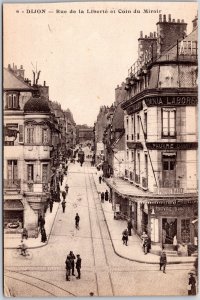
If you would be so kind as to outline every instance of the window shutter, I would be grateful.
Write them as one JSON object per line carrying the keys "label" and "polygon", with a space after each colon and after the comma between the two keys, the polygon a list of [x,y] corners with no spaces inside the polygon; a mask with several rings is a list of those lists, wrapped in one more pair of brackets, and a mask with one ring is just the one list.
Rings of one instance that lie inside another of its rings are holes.
{"label": "window shutter", "polygon": [[24,126],[23,125],[19,125],[19,143],[23,143],[24,141],[24,131],[23,133],[24,129]]}

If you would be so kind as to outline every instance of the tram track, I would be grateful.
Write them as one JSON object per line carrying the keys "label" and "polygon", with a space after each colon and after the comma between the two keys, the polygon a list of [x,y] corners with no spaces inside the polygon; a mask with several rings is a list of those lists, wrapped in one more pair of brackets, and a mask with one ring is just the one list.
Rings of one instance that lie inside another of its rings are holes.
{"label": "tram track", "polygon": [[[92,197],[94,204],[95,210],[92,211],[94,215],[94,211],[95,211],[97,224],[98,224],[98,228],[99,230],[101,243],[104,255],[106,266],[106,268],[104,268],[108,274],[111,290],[111,296],[113,296],[115,295],[114,291],[114,287],[111,276],[110,268],[107,255],[101,226],[100,222],[100,218],[98,213],[102,212],[102,209],[97,209],[97,206],[96,199],[100,200],[99,199],[98,194],[95,187],[94,182],[92,182],[93,178],[90,177],[91,173],[87,172],[86,171],[86,167],[84,167],[85,175],[86,194],[88,206],[89,220],[90,224],[91,236],[92,234],[92,228],[91,215],[89,201],[88,196],[89,192],[88,188],[88,184],[89,182],[89,188],[91,192]],[[94,257],[95,257],[94,244],[94,240],[92,237],[92,243],[93,253]],[[96,278],[97,285],[98,287],[98,278]],[[87,184],[86,176],[88,179],[88,183]],[[96,266],[95,258],[94,259],[94,263]],[[95,194],[96,192],[96,196]]]}
{"label": "tram track", "polygon": [[[65,289],[53,283],[48,281],[29,274],[25,274],[19,271],[10,270],[6,269],[5,276],[5,277],[25,283],[33,286],[48,293],[53,296],[58,296],[58,293],[60,293],[60,296],[66,296],[66,294],[63,295],[63,292],[68,294],[70,296],[76,296],[76,295]],[[39,287],[38,284],[41,285],[41,284],[49,286],[49,289],[43,287]],[[50,289],[51,290],[52,288],[56,288],[56,294],[52,293],[53,292],[48,290]],[[32,280],[36,280],[37,285],[32,282],[27,281],[27,279]],[[16,278],[14,275],[15,273],[18,277]],[[11,275],[9,275],[7,274],[11,273]],[[22,276],[22,278],[17,278]]]}

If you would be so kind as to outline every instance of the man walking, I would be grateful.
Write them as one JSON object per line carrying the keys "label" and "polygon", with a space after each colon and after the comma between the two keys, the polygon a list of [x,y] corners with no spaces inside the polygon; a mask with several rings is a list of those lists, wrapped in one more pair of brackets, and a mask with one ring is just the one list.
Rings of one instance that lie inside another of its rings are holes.
{"label": "man walking", "polygon": [[79,224],[80,218],[78,214],[79,213],[76,213],[75,220],[75,225],[76,229],[79,229]]}
{"label": "man walking", "polygon": [[163,273],[167,273],[165,271],[167,262],[167,258],[166,253],[164,250],[164,247],[160,255],[160,272],[163,266]]}
{"label": "man walking", "polygon": [[62,204],[63,213],[65,213],[66,203],[66,201],[64,199],[61,204]]}
{"label": "man walking", "polygon": [[75,276],[74,271],[75,262],[74,264],[75,256],[73,252],[74,251],[70,251],[69,256],[70,256],[71,268],[72,272],[72,276]]}
{"label": "man walking", "polygon": [[102,178],[103,177],[99,176],[99,184],[101,184]]}
{"label": "man walking", "polygon": [[70,281],[70,274],[71,266],[70,257],[68,254],[66,261],[65,260],[66,270],[66,281]]}
{"label": "man walking", "polygon": [[66,191],[63,190],[62,193],[63,200],[67,199],[66,198]]}
{"label": "man walking", "polygon": [[53,205],[53,200],[51,199],[49,203],[50,209],[50,213],[52,213]]}
{"label": "man walking", "polygon": [[76,278],[79,279],[81,278],[81,271],[80,273],[81,265],[81,259],[79,253],[77,256],[76,267],[78,275]]}

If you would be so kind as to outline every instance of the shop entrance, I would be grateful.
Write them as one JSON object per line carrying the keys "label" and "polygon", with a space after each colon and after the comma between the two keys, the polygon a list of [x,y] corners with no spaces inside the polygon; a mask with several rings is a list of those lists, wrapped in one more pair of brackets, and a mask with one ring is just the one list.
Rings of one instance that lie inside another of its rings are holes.
{"label": "shop entrance", "polygon": [[143,211],[142,224],[142,231],[148,233],[148,214]]}
{"label": "shop entrance", "polygon": [[163,245],[166,244],[173,244],[174,237],[177,236],[177,218],[163,218],[162,221],[162,241]]}

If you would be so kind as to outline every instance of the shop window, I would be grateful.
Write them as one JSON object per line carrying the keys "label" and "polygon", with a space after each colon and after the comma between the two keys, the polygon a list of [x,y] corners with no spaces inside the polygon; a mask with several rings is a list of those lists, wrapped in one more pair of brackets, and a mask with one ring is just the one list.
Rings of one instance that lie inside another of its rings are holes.
{"label": "shop window", "polygon": [[165,138],[175,138],[176,136],[176,130],[175,126],[176,120],[176,112],[174,108],[163,108],[162,111],[162,137]]}
{"label": "shop window", "polygon": [[27,130],[27,143],[29,144],[33,144],[34,142],[34,128],[32,127],[28,127]]}
{"label": "shop window", "polygon": [[182,243],[189,243],[190,241],[190,220],[188,219],[185,219],[181,220],[181,239]]}

